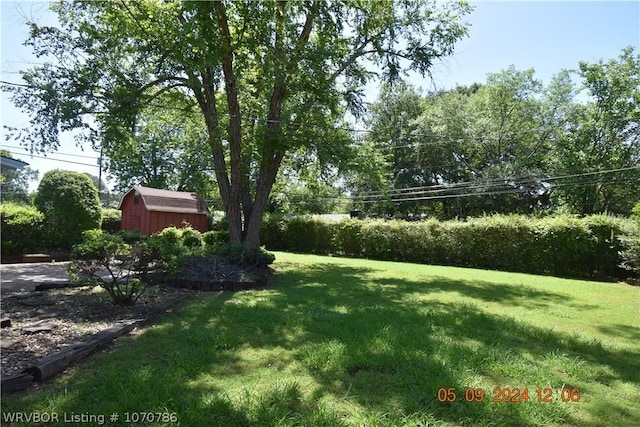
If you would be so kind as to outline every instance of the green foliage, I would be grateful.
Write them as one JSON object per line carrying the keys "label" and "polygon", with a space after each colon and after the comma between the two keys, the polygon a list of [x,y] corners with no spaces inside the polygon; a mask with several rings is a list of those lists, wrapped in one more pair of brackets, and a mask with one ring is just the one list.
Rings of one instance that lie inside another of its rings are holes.
{"label": "green foliage", "polygon": [[193,255],[194,249],[184,245],[182,239],[182,230],[175,227],[169,227],[149,237],[147,241],[147,248],[153,254],[153,258],[157,259],[160,267],[170,276],[176,273],[184,264],[186,257]]}
{"label": "green foliage", "polygon": [[640,222],[637,222],[630,232],[621,237],[622,249],[620,255],[622,260],[621,267],[634,273],[636,277],[640,277]]}
{"label": "green foliage", "polygon": [[[28,190],[29,188],[29,182],[37,180],[38,176],[38,172],[28,167],[25,168],[16,170],[6,169],[0,175],[0,201],[4,202],[7,201],[26,203],[30,202]],[[6,157],[8,155],[2,154]]]}
{"label": "green foliage", "polygon": [[331,221],[327,221],[311,217],[295,217],[287,220],[280,216],[270,216],[264,221],[261,233],[262,239],[269,242],[271,250],[289,250],[295,252],[324,254],[328,254],[332,252],[335,229],[338,223]]}
{"label": "green foliage", "polygon": [[102,209],[102,220],[101,229],[109,232],[114,233],[120,231],[121,223],[121,211],[117,209]]}
{"label": "green foliage", "polygon": [[145,242],[149,236],[144,235],[139,231],[136,230],[134,231],[121,230],[116,233],[122,238],[125,243],[132,244],[139,244]]}
{"label": "green foliage", "polygon": [[152,105],[145,108],[137,115],[135,125],[128,129],[118,129],[121,138],[113,139],[106,139],[102,147],[107,157],[105,165],[110,174],[116,178],[116,189],[123,191],[130,188],[132,182],[151,187],[194,192],[198,194],[218,197],[215,182],[208,170],[210,166],[210,158],[201,154],[208,149],[206,135],[202,131],[201,117],[198,112],[188,112],[188,104],[182,96],[163,95],[154,103],[170,105],[174,108],[158,108]]}
{"label": "green foliage", "polygon": [[[309,253],[329,253],[383,260],[480,268],[562,276],[599,278],[620,277],[623,273],[619,266],[621,261],[620,254],[632,246],[629,239],[634,229],[630,220],[604,215],[595,215],[583,218],[566,215],[542,218],[532,218],[515,215],[493,215],[461,221],[439,221],[432,219],[421,222],[370,220],[348,220],[337,223],[302,218],[278,221],[278,233],[273,233],[274,226],[268,222],[263,238],[268,248]],[[271,238],[277,239],[271,246]]]}
{"label": "green foliage", "polygon": [[35,207],[11,202],[3,202],[0,206],[0,218],[1,250],[3,255],[20,255],[27,252],[33,251],[44,246],[46,242],[44,230],[44,214],[37,210]]}
{"label": "green foliage", "polygon": [[174,274],[182,268],[187,258],[191,257],[207,259],[212,258],[246,266],[266,266],[274,262],[276,256],[261,248],[249,249],[229,243],[227,231],[211,231],[202,235],[196,230],[189,227],[180,229],[173,227],[169,227],[154,235],[150,236],[146,244],[149,251],[162,269],[170,275]]}
{"label": "green foliage", "polygon": [[202,234],[202,239],[206,248],[210,248],[216,245],[229,242],[229,232],[226,230],[212,230],[206,232]]}
{"label": "green foliage", "polygon": [[[56,56],[56,61],[24,71],[25,85],[8,85],[14,104],[32,113],[28,133],[13,128],[14,136],[33,148],[58,147],[60,129],[77,131],[98,141],[114,159],[109,169],[135,169],[130,176],[140,176],[146,167],[160,169],[154,177],[166,182],[167,153],[179,154],[176,159],[187,178],[213,167],[223,207],[229,220],[230,241],[251,248],[259,247],[259,226],[280,167],[303,172],[306,165],[321,165],[309,178],[327,174],[333,168],[344,170],[359,157],[356,149],[351,149],[351,134],[344,130],[346,109],[359,116],[363,113],[364,85],[380,75],[385,81],[399,81],[406,69],[427,76],[434,62],[452,54],[455,43],[469,32],[464,17],[473,10],[466,1],[441,2],[417,1],[407,2],[376,1],[364,2],[122,2],[56,3],[53,7],[60,28],[43,27],[31,22],[29,44],[40,57]],[[372,73],[366,68],[374,63],[380,72]],[[282,165],[292,157],[298,164]]]}
{"label": "green foliage", "polygon": [[[361,233],[364,222],[356,219],[350,219],[336,224],[336,232],[333,241],[333,246],[334,250],[345,255],[358,257],[362,255]],[[290,238],[294,238],[291,235]]]}
{"label": "green foliage", "polygon": [[261,230],[261,240],[265,242],[269,242],[269,248],[272,250],[285,250],[290,246],[287,238],[285,229],[287,222],[283,216],[279,215],[268,215],[263,222]]}
{"label": "green foliage", "polygon": [[51,240],[61,247],[68,247],[81,240],[83,231],[93,229],[100,228],[102,215],[102,210],[97,190],[88,176],[82,173],[57,170],[52,170],[45,174],[39,185],[37,194],[34,201],[36,207],[45,214],[45,226]]}
{"label": "green foliage", "polygon": [[115,304],[130,305],[136,302],[146,289],[146,284],[138,277],[133,276],[137,274],[145,274],[149,261],[144,255],[144,251],[137,249],[126,243],[120,234],[111,234],[99,229],[84,231],[83,240],[72,248],[72,261],[68,268],[68,274],[78,282],[89,285],[100,286],[106,290]]}
{"label": "green foliage", "polygon": [[201,249],[203,244],[203,237],[201,233],[197,230],[190,227],[186,227],[181,229],[181,236],[182,244],[189,248],[197,249]]}
{"label": "green foliage", "polygon": [[[578,73],[560,71],[546,87],[536,80],[533,69],[521,71],[512,67],[489,75],[484,84],[421,95],[412,87],[403,84],[383,88],[368,117],[369,131],[361,148],[373,147],[384,160],[377,162],[383,180],[369,178],[369,174],[349,178],[347,182],[354,197],[354,205],[366,211],[403,217],[410,213],[436,215],[442,219],[462,218],[494,213],[528,214],[563,208],[577,214],[609,213],[627,216],[637,199],[637,187],[640,180],[640,99],[637,89],[640,85],[640,54],[628,47],[615,59],[593,63],[580,62]],[[579,87],[571,79],[576,73],[587,95],[578,102]]]}
{"label": "green foliage", "polygon": [[632,210],[631,216],[631,220],[632,219],[637,222],[640,223],[640,202],[636,203],[636,204]]}
{"label": "green foliage", "polygon": [[256,249],[248,249],[244,248],[240,245],[236,245],[227,243],[222,243],[209,248],[206,253],[201,255],[204,258],[213,258],[231,263],[243,267],[261,267],[271,265],[275,260],[275,255],[261,247]]}

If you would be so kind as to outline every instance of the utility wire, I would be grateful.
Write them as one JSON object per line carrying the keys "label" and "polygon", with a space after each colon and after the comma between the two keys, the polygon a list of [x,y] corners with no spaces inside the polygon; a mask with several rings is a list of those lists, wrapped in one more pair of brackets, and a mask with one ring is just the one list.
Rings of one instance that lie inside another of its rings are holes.
{"label": "utility wire", "polygon": [[[513,194],[523,194],[523,190],[513,189],[486,191],[428,196],[419,197],[401,198],[394,198],[378,200],[353,200],[351,197],[345,196],[325,197],[311,198],[315,201],[325,201],[340,200],[351,201],[358,204],[368,204],[384,202],[388,202],[397,203],[411,201],[424,201],[433,200],[452,199],[466,197],[476,196],[480,197],[485,196]],[[581,187],[597,185],[606,186],[615,185],[619,185],[627,183],[636,183],[640,184],[640,179],[624,179],[626,180],[602,181],[593,181],[581,183],[570,183],[554,185],[552,189],[558,187]],[[306,200],[303,198],[297,198],[298,202]],[[296,199],[294,196],[293,200],[295,203]]]}
{"label": "utility wire", "polygon": [[[99,160],[99,155],[95,156],[90,156],[77,154],[58,152],[60,151],[55,151],[52,155],[60,155],[72,157],[83,158]],[[0,144],[0,148],[1,147],[12,149],[23,149],[23,147],[18,147],[2,144]],[[29,153],[23,153],[23,155],[28,156],[33,156]],[[21,154],[19,153],[13,153],[16,154]]]}
{"label": "utility wire", "polygon": [[57,162],[73,164],[85,166],[96,167],[97,169],[100,165],[94,164],[92,164],[77,162],[69,160],[58,159],[44,156],[40,156],[36,155],[26,154],[18,152],[12,151],[7,150],[9,153],[19,155],[27,155],[32,158],[36,158],[49,160]]}
{"label": "utility wire", "polygon": [[620,172],[637,169],[640,169],[640,165],[635,166],[606,170],[564,175],[552,177],[522,177],[518,178],[508,177],[496,178],[479,181],[471,181],[449,184],[438,184],[431,186],[409,187],[398,189],[393,189],[386,192],[372,191],[361,195],[353,196],[351,198],[367,198],[397,196],[417,194],[430,194],[456,190],[460,189],[487,188],[503,185],[510,185],[507,183],[512,183],[515,185],[534,184],[532,183],[555,181],[565,179],[606,174]]}

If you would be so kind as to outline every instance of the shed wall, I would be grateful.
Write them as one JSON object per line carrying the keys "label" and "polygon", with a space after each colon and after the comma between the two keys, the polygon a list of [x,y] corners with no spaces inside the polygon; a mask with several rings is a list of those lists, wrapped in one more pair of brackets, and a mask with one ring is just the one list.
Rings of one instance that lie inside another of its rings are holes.
{"label": "shed wall", "polygon": [[179,228],[183,227],[185,222],[201,232],[207,232],[207,224],[206,215],[202,214],[190,214],[169,212],[149,211],[145,208],[144,202],[139,195],[138,204],[134,203],[135,197],[135,192],[131,192],[125,196],[122,203],[121,230],[132,231],[140,231],[142,234],[149,235],[153,234],[167,227],[174,226]]}

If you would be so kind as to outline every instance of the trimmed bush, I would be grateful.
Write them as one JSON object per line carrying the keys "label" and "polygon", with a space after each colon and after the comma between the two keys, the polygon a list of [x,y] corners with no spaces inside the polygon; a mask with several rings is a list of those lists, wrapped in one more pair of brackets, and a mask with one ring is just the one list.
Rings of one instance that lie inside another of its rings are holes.
{"label": "trimmed bush", "polygon": [[93,229],[99,229],[101,224],[102,210],[97,189],[87,174],[58,170],[46,172],[39,185],[38,192],[34,200],[34,205],[45,214],[45,226],[51,241],[60,247],[68,248],[81,240],[83,231]]}
{"label": "trimmed bush", "polygon": [[197,249],[201,249],[203,245],[203,238],[201,233],[197,230],[190,227],[186,227],[181,229],[181,237],[183,245],[190,248]]}
{"label": "trimmed bush", "polygon": [[121,225],[121,211],[117,209],[102,209],[102,220],[101,229],[108,232],[115,233],[120,231]]}
{"label": "trimmed bush", "polygon": [[622,260],[621,267],[635,275],[636,277],[640,277],[640,222],[638,222],[632,230],[632,231],[622,237],[621,241],[623,249],[619,252]]}
{"label": "trimmed bush", "polygon": [[[633,221],[605,215],[595,215],[583,218],[567,215],[539,218],[530,218],[518,215],[495,215],[461,221],[440,222],[432,219],[422,222],[370,220],[366,221],[350,219],[337,223],[305,218],[279,221],[277,225],[269,224],[262,237],[266,247],[270,249],[309,253],[331,253],[348,256],[385,260],[456,266],[563,276],[594,278],[621,277],[625,274],[621,267],[621,253],[631,245],[625,236],[629,236],[633,227]],[[276,237],[273,246],[270,239]]]}
{"label": "trimmed bush", "polygon": [[286,235],[286,231],[285,227],[287,222],[283,217],[275,215],[269,215],[264,218],[261,230],[261,240],[268,242],[271,250],[289,250],[290,245]]}
{"label": "trimmed bush", "polygon": [[217,230],[211,230],[213,231],[208,231],[202,234],[202,239],[206,248],[211,248],[217,245],[227,243],[229,242],[229,232],[225,230],[215,231]]}
{"label": "trimmed bush", "polygon": [[34,251],[43,247],[46,243],[44,230],[43,226],[44,222],[44,214],[35,207],[11,202],[3,202],[0,206],[0,219],[1,249],[3,256],[12,255],[21,255],[25,253]]}
{"label": "trimmed bush", "polygon": [[247,250],[239,245],[234,245],[227,243],[222,243],[211,248],[205,256],[201,255],[202,258],[213,258],[235,264],[241,267],[263,267],[272,264],[275,260],[275,255],[262,248]]}

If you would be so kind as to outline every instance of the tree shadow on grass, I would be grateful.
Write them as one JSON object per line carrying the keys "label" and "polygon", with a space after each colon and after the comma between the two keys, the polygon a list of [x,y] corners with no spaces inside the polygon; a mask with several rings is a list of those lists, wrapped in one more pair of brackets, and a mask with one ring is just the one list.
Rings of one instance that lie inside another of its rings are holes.
{"label": "tree shadow on grass", "polygon": [[[492,403],[489,388],[483,402],[466,402],[465,389],[481,386],[479,377],[511,387],[571,386],[571,373],[540,369],[550,352],[580,357],[585,363],[606,367],[607,375],[598,375],[597,382],[625,381],[640,386],[638,352],[609,350],[598,344],[563,335],[516,320],[483,312],[476,303],[460,302],[447,304],[437,301],[406,299],[412,293],[458,292],[469,298],[531,308],[568,301],[564,294],[483,282],[454,280],[439,277],[419,282],[394,278],[370,279],[374,270],[330,264],[317,264],[279,273],[275,288],[205,297],[135,338],[123,340],[112,355],[103,355],[64,379],[64,385],[73,391],[55,405],[56,411],[102,413],[170,410],[176,412],[181,425],[339,425],[343,414],[361,413],[355,424],[388,424],[394,413],[403,425],[421,420],[442,420],[456,424],[523,425],[574,422],[566,405],[529,402],[520,404]],[[244,396],[230,395],[221,379],[235,381],[248,390]],[[438,390],[454,388],[458,394],[455,402],[440,402]],[[313,377],[312,392],[304,397],[296,378]],[[624,407],[618,409],[620,425],[625,423]],[[249,355],[259,353],[259,362],[249,360]],[[265,390],[260,387],[279,378]],[[329,402],[329,410],[321,402]]]}
{"label": "tree shadow on grass", "polygon": [[[559,389],[563,383],[551,374],[545,375],[518,365],[518,359],[527,355],[530,364],[543,360],[552,352],[578,357],[592,366],[605,366],[608,374],[599,374],[597,381],[606,384],[619,380],[640,385],[638,352],[606,350],[600,343],[558,333],[507,317],[486,314],[477,305],[463,302],[451,304],[423,301],[417,305],[405,297],[412,293],[426,294],[443,291],[458,292],[467,298],[529,308],[537,308],[550,304],[574,305],[565,294],[484,282],[453,280],[440,277],[418,282],[393,278],[377,279],[375,283],[366,279],[369,270],[316,264],[312,269],[288,274],[286,286],[279,287],[278,306],[302,316],[307,333],[304,338],[302,360],[308,359],[308,368],[326,387],[325,391],[337,397],[344,395],[348,384],[349,390],[357,395],[357,377],[361,375],[367,380],[358,384],[364,392],[357,399],[363,404],[383,411],[391,405],[407,413],[417,410],[435,411],[440,418],[458,422],[462,419],[484,420],[489,419],[509,420],[510,424],[530,424],[550,418],[569,420],[571,416],[560,408],[542,404],[537,407],[538,414],[531,414],[530,408],[507,405],[450,404],[437,402],[437,389],[455,387],[460,392],[473,385],[467,382],[470,377],[485,370],[496,370],[495,365],[505,364],[502,377],[511,381],[510,387],[529,385],[546,386],[553,383]],[[299,289],[305,289],[305,298],[296,304]],[[314,345],[314,337],[319,337],[319,345]],[[564,372],[563,381],[572,377]],[[316,355],[326,353],[324,361]]]}
{"label": "tree shadow on grass", "polygon": [[609,336],[617,337],[636,343],[640,342],[640,328],[628,325],[618,324],[612,324],[605,326],[598,326],[598,330],[605,334]]}

